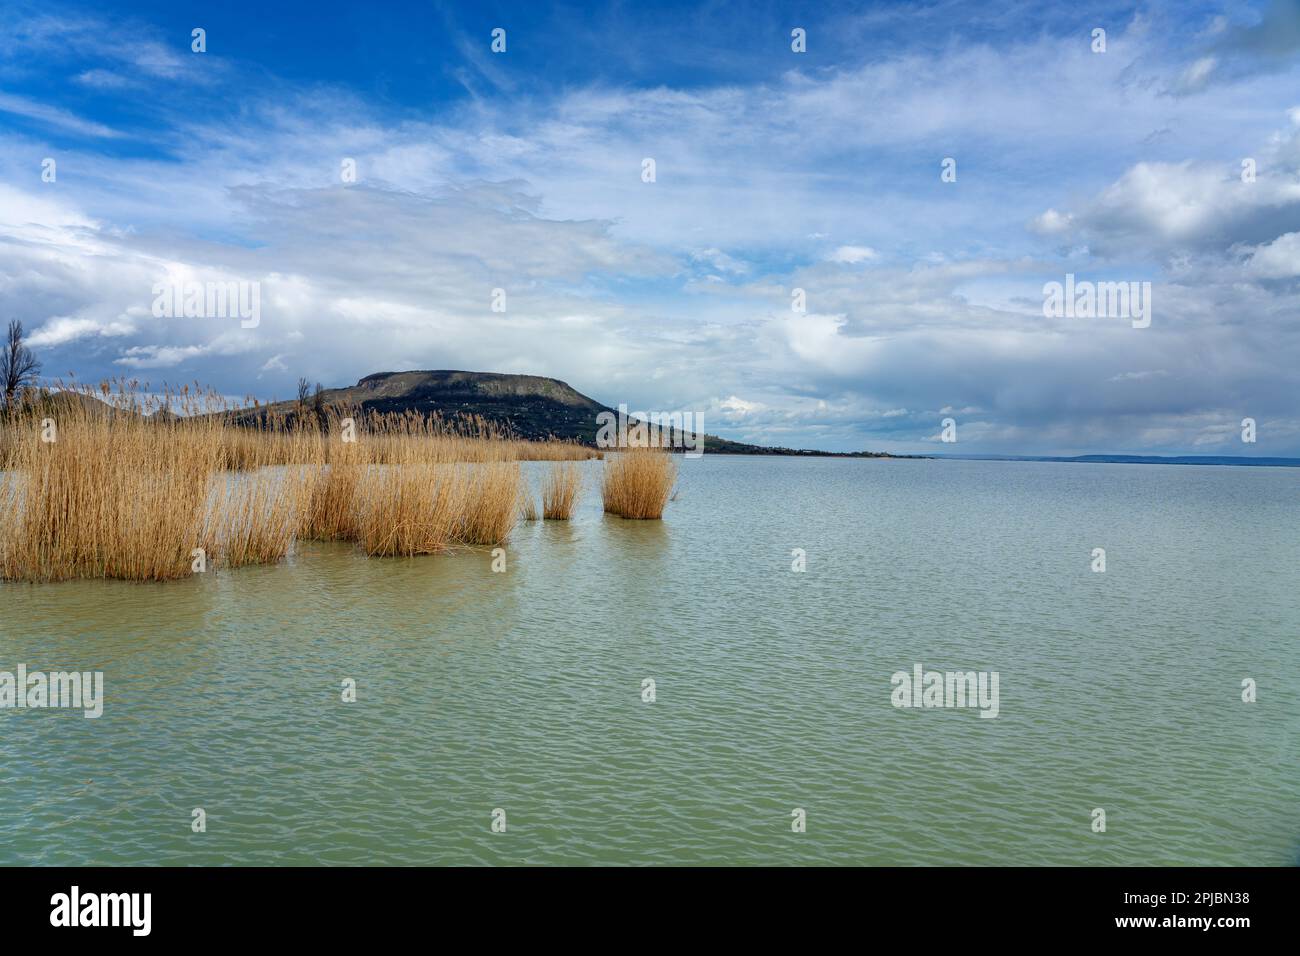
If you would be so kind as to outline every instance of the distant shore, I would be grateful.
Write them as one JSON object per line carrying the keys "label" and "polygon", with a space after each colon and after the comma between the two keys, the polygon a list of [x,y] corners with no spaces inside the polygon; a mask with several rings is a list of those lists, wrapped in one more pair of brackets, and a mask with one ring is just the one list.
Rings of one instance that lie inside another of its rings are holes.
{"label": "distant shore", "polygon": [[1300,458],[1276,457],[1218,456],[1151,456],[1129,455],[1031,456],[966,454],[899,455],[877,452],[838,452],[774,448],[761,451],[748,450],[738,451],[711,448],[706,444],[705,449],[708,454],[736,457],[794,457],[861,458],[909,460],[1002,461],[1068,463],[1195,465],[1272,467],[1300,467]]}
{"label": "distant shore", "polygon": [[1135,464],[1254,466],[1259,467],[1300,467],[1300,458],[1252,456],[1166,456],[1120,455],[1041,456],[982,455],[938,454],[924,457],[954,460],[978,460],[1044,462]]}

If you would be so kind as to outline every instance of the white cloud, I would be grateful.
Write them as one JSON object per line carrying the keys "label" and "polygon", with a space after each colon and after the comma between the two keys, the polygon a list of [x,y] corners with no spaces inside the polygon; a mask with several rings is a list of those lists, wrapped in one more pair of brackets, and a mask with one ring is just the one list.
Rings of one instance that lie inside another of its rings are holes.
{"label": "white cloud", "polygon": [[1254,181],[1243,180],[1240,160],[1222,161],[1140,162],[1132,166],[1076,213],[1068,215],[1050,209],[1035,220],[1036,230],[1045,235],[1060,230],[1086,239],[1090,250],[1107,257],[1169,255],[1179,252],[1222,251],[1240,242],[1258,242],[1260,233],[1278,234],[1285,223],[1300,223],[1300,132],[1274,133],[1266,143],[1251,151],[1257,169]]}
{"label": "white cloud", "polygon": [[208,349],[203,346],[137,346],[125,350],[119,358],[115,360],[116,364],[139,369],[173,367],[188,359],[196,358],[207,353]]}
{"label": "white cloud", "polygon": [[732,395],[718,403],[719,410],[739,418],[753,414],[767,408],[762,402],[748,401],[737,396]]}
{"label": "white cloud", "polygon": [[1129,371],[1111,376],[1107,381],[1113,382],[1136,381],[1140,381],[1155,378],[1160,378],[1167,377],[1168,372],[1162,369],[1155,370]]}
{"label": "white cloud", "polygon": [[1071,214],[1058,212],[1054,209],[1048,209],[1031,221],[1029,228],[1037,234],[1047,236],[1057,236],[1068,232],[1072,227],[1074,218]]}
{"label": "white cloud", "polygon": [[97,68],[84,71],[75,77],[76,81],[82,85],[101,90],[118,90],[138,87],[142,84],[136,79],[108,69]]}
{"label": "white cloud", "polygon": [[1205,56],[1198,59],[1187,68],[1179,78],[1176,88],[1183,93],[1193,92],[1203,88],[1210,78],[1218,64],[1218,60],[1213,56]]}
{"label": "white cloud", "polygon": [[64,109],[44,104],[19,95],[0,92],[0,111],[25,117],[65,131],[93,137],[106,138],[116,137],[120,135],[117,131],[103,124],[83,119]]}
{"label": "white cloud", "polygon": [[123,351],[114,364],[140,369],[173,367],[202,356],[240,356],[255,350],[256,344],[253,338],[244,334],[225,332],[207,343],[181,346],[175,345],[154,345],[134,346]]}
{"label": "white cloud", "polygon": [[879,257],[877,251],[867,246],[845,245],[837,248],[827,257],[828,261],[844,264],[855,264],[874,260]]}
{"label": "white cloud", "polygon": [[88,336],[121,337],[134,334],[137,330],[135,325],[128,321],[103,321],[92,318],[59,317],[50,320],[28,336],[28,344],[34,348],[43,348],[66,344]]}
{"label": "white cloud", "polygon": [[1300,277],[1300,232],[1290,232],[1257,247],[1249,254],[1246,264],[1246,268],[1248,272],[1261,278],[1274,279]]}
{"label": "white cloud", "polygon": [[719,272],[737,275],[747,272],[749,268],[747,264],[727,254],[716,248],[710,248],[691,253],[693,260],[706,263]]}

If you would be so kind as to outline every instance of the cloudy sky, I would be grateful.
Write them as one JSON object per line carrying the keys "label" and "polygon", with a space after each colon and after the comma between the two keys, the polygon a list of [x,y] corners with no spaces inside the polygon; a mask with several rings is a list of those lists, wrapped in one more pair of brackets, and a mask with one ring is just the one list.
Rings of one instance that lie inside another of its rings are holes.
{"label": "cloudy sky", "polygon": [[[6,3],[0,13],[0,319],[21,318],[49,378],[131,376],[150,383],[202,381],[229,395],[288,398],[298,377],[340,386],[377,371],[452,368],[551,375],[610,405],[702,412],[708,431],[739,440],[825,449],[1045,454],[1119,453],[1300,455],[1300,0],[1233,2],[770,3],[551,5],[539,2],[368,4],[168,3]],[[1126,318],[1044,317],[1044,283],[1077,280],[1152,283],[1151,325],[1138,329]],[[259,282],[261,323],[244,329],[237,318],[155,318],[154,285],[162,282]],[[938,443],[943,418],[957,421],[958,446]],[[1244,417],[1258,422],[1258,443],[1240,442]],[[806,53],[792,51],[792,29],[806,30]],[[193,29],[206,30],[206,52],[191,51]],[[493,29],[505,29],[506,52],[491,51]],[[493,289],[505,289],[505,312],[492,311]],[[806,311],[792,309],[792,290],[804,289]],[[344,160],[355,160],[356,182],[344,182]]]}

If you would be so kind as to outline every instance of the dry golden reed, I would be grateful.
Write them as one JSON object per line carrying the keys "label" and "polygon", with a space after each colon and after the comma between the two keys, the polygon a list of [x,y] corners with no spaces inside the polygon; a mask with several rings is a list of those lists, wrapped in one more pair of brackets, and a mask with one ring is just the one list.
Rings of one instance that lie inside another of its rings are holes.
{"label": "dry golden reed", "polygon": [[13,417],[2,425],[8,433],[4,507],[0,511],[0,577],[37,581],[85,577],[164,580],[190,575],[193,551],[211,541],[210,478],[222,464],[220,425],[212,421],[145,415],[159,409],[125,388],[116,395],[115,408],[84,392],[63,392],[40,401],[30,414]]}
{"label": "dry golden reed", "polygon": [[343,440],[343,427],[340,421],[330,421],[328,432],[321,436],[321,447],[316,450],[316,457],[323,465],[308,506],[305,510],[301,533],[304,538],[327,541],[338,540],[358,540],[361,532],[357,502],[358,490],[369,467],[368,444]]}
{"label": "dry golden reed", "polygon": [[631,519],[660,519],[672,492],[677,473],[677,465],[671,454],[662,448],[638,447],[621,451],[605,460],[602,487],[604,512]]}
{"label": "dry golden reed", "polygon": [[361,487],[358,540],[367,554],[373,556],[411,556],[438,553],[450,547],[458,522],[461,491],[453,466],[415,463],[402,466],[378,466],[368,470]]}
{"label": "dry golden reed", "polygon": [[434,554],[455,544],[496,545],[505,542],[520,514],[522,489],[519,460],[580,460],[600,455],[578,444],[509,440],[478,418],[450,424],[436,417],[412,414],[349,417],[332,408],[323,417],[274,414],[265,408],[233,408],[212,393],[187,387],[150,398],[133,382],[99,388],[62,387],[40,393],[19,412],[0,421],[0,579],[37,581],[98,577],[157,582],[191,575],[200,550],[208,568],[279,562],[293,549],[296,539],[355,540],[370,555]]}
{"label": "dry golden reed", "polygon": [[275,563],[283,559],[293,547],[301,520],[311,496],[313,478],[308,474],[294,475],[263,472],[218,477],[213,512],[212,536],[207,549],[210,558],[221,566],[231,568],[255,564]]}
{"label": "dry golden reed", "polygon": [[579,465],[573,462],[553,462],[542,487],[543,517],[548,520],[570,520],[580,493],[582,482],[582,471]]}
{"label": "dry golden reed", "polygon": [[462,484],[462,517],[458,531],[458,538],[467,545],[496,545],[505,543],[519,515],[519,498],[522,488],[520,468],[517,462],[505,462],[457,466]]}

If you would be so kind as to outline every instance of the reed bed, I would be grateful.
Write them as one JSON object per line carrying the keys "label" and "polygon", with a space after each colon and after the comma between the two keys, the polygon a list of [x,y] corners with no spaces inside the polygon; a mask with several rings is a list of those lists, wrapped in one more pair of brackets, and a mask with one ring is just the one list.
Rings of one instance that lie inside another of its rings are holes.
{"label": "reed bed", "polygon": [[369,470],[365,478],[358,523],[360,545],[369,556],[413,556],[439,553],[450,548],[458,525],[463,491],[453,466],[416,463],[402,466],[381,466]]}
{"label": "reed bed", "polygon": [[580,466],[573,462],[553,462],[544,482],[542,491],[543,515],[546,520],[570,520],[580,493],[582,484],[582,472]]}
{"label": "reed bed", "polygon": [[216,491],[211,529],[205,550],[210,559],[222,567],[232,568],[258,564],[275,563],[285,558],[294,546],[303,515],[309,505],[315,475],[305,468],[304,473],[295,475],[263,471],[216,479],[221,485]]}
{"label": "reed bed", "polygon": [[508,442],[513,460],[522,461],[580,461],[604,458],[604,453],[571,441],[550,441],[544,442],[521,440],[512,440]]}
{"label": "reed bed", "polygon": [[677,464],[668,451],[653,447],[634,447],[621,452],[605,460],[602,492],[604,512],[631,519],[660,519],[673,490],[677,472]]}
{"label": "reed bed", "polygon": [[356,505],[365,472],[365,465],[359,461],[334,461],[322,469],[313,489],[312,497],[304,511],[300,534],[306,539],[326,541],[358,540],[361,532],[360,513]]}
{"label": "reed bed", "polygon": [[305,510],[300,532],[304,538],[327,541],[344,540],[358,540],[361,536],[360,512],[357,505],[359,491],[370,466],[368,445],[353,441],[345,441],[341,424],[336,421],[328,424],[329,431],[320,437],[321,446],[315,450],[316,458],[322,465],[310,502]]}
{"label": "reed bed", "polygon": [[19,412],[0,421],[0,579],[35,581],[96,577],[158,582],[192,575],[197,548],[202,550],[207,569],[280,562],[300,539],[353,541],[374,556],[433,554],[457,545],[494,546],[507,541],[526,500],[519,460],[578,461],[599,454],[575,443],[514,441],[479,420],[450,422],[420,415],[351,416],[338,409],[311,415],[274,414],[257,406],[234,408],[210,392],[188,388],[151,397],[134,382],[92,389],[60,386],[37,396]]}
{"label": "reed bed", "polygon": [[461,521],[457,531],[458,539],[467,544],[493,546],[504,543],[513,529],[519,514],[519,498],[522,488],[521,472],[517,461],[464,467],[458,466],[463,492]]}
{"label": "reed bed", "polygon": [[[314,463],[316,456],[304,458],[303,445],[292,438],[295,431],[303,430],[329,436],[324,452],[326,462],[331,464],[337,454],[349,461],[349,447],[364,442],[367,463],[388,465],[409,463],[414,457],[430,463],[580,460],[603,457],[601,452],[571,441],[534,441],[510,438],[490,423],[476,416],[450,421],[437,414],[422,415],[413,412],[365,415],[333,408],[321,417],[309,416],[300,424],[292,414],[261,412],[255,415],[245,412],[236,416],[242,427],[225,429],[222,439],[228,468],[241,469],[254,465]],[[353,441],[344,440],[344,421],[350,419]]]}
{"label": "reed bed", "polygon": [[208,535],[209,476],[222,464],[218,427],[206,422],[151,421],[129,407],[119,411],[66,401],[42,408],[42,414],[7,421],[6,498],[0,513],[0,577],[38,581],[86,577],[163,581],[191,574],[191,553]]}

